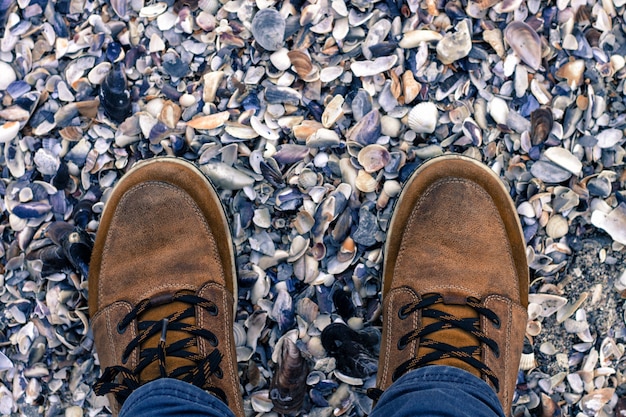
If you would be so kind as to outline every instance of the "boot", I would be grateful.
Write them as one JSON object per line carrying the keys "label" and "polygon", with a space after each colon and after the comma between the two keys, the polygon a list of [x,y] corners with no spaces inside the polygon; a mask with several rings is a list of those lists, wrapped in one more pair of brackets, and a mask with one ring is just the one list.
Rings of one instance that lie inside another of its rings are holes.
{"label": "boot", "polygon": [[190,163],[175,158],[155,158],[134,167],[120,180],[107,201],[100,223],[90,264],[89,279],[89,307],[95,343],[103,373],[93,388],[98,395],[108,394],[113,413],[117,414],[126,398],[138,387],[157,378],[176,378],[193,384],[222,399],[238,417],[244,416],[237,367],[232,324],[237,295],[235,266],[231,237],[223,209],[216,193],[204,175]]}
{"label": "boot", "polygon": [[526,326],[529,281],[524,239],[515,206],[504,186],[494,172],[479,162],[459,155],[447,155],[425,162],[408,180],[399,198],[390,224],[385,248],[383,272],[383,329],[376,389],[372,396],[377,397],[398,378],[408,371],[429,365],[446,365],[461,368],[485,380],[496,392],[506,414],[510,413]]}

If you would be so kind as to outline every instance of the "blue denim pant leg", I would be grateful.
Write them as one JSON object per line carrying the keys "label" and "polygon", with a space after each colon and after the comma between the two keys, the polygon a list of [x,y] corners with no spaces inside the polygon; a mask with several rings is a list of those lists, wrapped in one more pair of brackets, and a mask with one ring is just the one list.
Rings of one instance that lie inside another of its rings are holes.
{"label": "blue denim pant leg", "polygon": [[505,417],[500,403],[493,389],[485,382],[468,372],[454,367],[432,365],[408,372],[392,384],[381,397],[369,417],[415,417],[419,416],[438,417],[457,417],[461,416],[474,417]]}
{"label": "blue denim pant leg", "polygon": [[138,388],[128,397],[119,413],[119,417],[168,417],[178,416],[201,417],[235,417],[232,412],[220,399],[189,383],[174,379],[165,378],[152,381]]}

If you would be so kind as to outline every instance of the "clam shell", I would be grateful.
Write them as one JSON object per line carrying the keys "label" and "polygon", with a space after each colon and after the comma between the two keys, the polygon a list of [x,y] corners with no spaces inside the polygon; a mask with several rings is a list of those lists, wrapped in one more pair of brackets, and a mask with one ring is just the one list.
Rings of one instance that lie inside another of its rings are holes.
{"label": "clam shell", "polygon": [[374,178],[368,173],[363,170],[359,170],[355,181],[355,185],[358,190],[366,193],[375,191],[378,186],[378,181]]}
{"label": "clam shell", "polygon": [[213,114],[199,117],[193,119],[188,122],[187,121],[187,125],[195,129],[199,129],[208,130],[215,129],[224,125],[226,121],[230,119],[230,114],[227,110],[222,112]]}
{"label": "clam shell", "polygon": [[433,133],[437,127],[438,117],[438,111],[436,105],[431,102],[422,102],[415,106],[408,114],[408,126],[414,131],[418,133]]}
{"label": "clam shell", "polygon": [[278,365],[271,382],[270,391],[270,397],[274,406],[275,411],[282,414],[292,414],[299,410],[303,403],[307,388],[306,382],[308,371],[308,366],[306,361],[302,356],[295,343],[290,338],[284,338],[281,347]]}
{"label": "clam shell", "polygon": [[257,12],[252,20],[251,29],[252,34],[255,40],[260,46],[269,51],[275,51],[281,48],[284,42],[284,37],[286,24],[284,19],[278,11],[267,8]]}
{"label": "clam shell", "polygon": [[526,23],[519,21],[513,21],[508,24],[504,32],[504,35],[507,42],[524,63],[534,70],[538,70],[541,65],[542,50],[541,41],[535,30]]}
{"label": "clam shell", "polygon": [[359,163],[367,173],[373,173],[385,167],[389,162],[391,158],[389,152],[384,146],[376,144],[368,145],[361,149],[358,154],[358,161]]}

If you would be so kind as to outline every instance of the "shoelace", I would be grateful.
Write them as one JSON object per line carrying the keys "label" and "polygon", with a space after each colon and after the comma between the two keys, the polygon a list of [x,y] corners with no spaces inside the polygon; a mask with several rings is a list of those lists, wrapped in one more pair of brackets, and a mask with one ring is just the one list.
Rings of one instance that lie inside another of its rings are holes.
{"label": "shoelace", "polygon": [[[208,383],[210,376],[223,377],[223,373],[219,365],[223,356],[216,347],[218,343],[217,337],[211,332],[196,325],[180,321],[195,316],[195,306],[201,307],[213,316],[218,315],[218,308],[213,302],[188,292],[181,291],[165,298],[144,299],[131,311],[127,314],[117,327],[119,333],[123,333],[130,324],[141,316],[146,310],[165,303],[177,301],[189,304],[188,308],[173,313],[159,321],[138,320],[138,335],[128,345],[122,354],[122,363],[126,363],[134,349],[140,347],[139,362],[133,370],[123,366],[107,367],[94,386],[94,390],[97,395],[112,393],[121,405],[131,393],[142,384],[138,377],[144,369],[154,362],[158,362],[160,377],[175,378],[191,383],[214,394],[227,404],[226,396],[223,390]],[[196,345],[197,337],[205,338],[214,349],[209,355],[204,356],[186,349]],[[165,361],[167,356],[182,358],[192,361],[194,365],[182,366],[167,372]],[[191,335],[166,346],[166,334],[168,330],[185,332]],[[157,347],[141,347],[146,340],[160,332],[161,336]]]}
{"label": "shoelace", "polygon": [[[476,369],[490,380],[496,391],[499,391],[499,382],[494,372],[482,362],[473,357],[481,351],[481,346],[466,346],[460,347],[429,339],[428,336],[439,331],[457,328],[468,332],[490,348],[496,357],[499,357],[499,348],[496,342],[481,331],[479,318],[459,318],[431,307],[437,304],[444,304],[444,298],[439,294],[430,294],[418,302],[410,303],[405,305],[398,310],[398,317],[402,320],[408,318],[410,314],[418,310],[422,310],[422,317],[436,319],[437,321],[423,327],[415,329],[401,337],[398,341],[398,349],[403,350],[413,340],[420,339],[420,347],[431,348],[433,351],[406,361],[397,367],[392,375],[393,382],[408,371],[425,366],[437,360],[454,358],[461,360]],[[473,297],[468,297],[465,304],[474,309],[480,315],[485,316],[497,329],[500,325],[500,321],[497,315],[479,300]],[[370,388],[367,395],[374,400],[378,400],[384,391],[378,388]]]}

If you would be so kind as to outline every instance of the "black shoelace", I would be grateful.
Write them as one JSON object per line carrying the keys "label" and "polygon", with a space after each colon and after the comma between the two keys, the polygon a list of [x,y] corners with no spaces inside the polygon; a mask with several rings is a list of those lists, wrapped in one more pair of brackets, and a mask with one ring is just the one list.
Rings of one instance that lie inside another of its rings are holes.
{"label": "black shoelace", "polygon": [[[142,384],[138,377],[144,369],[154,362],[158,362],[160,377],[175,378],[188,382],[208,391],[227,403],[226,395],[222,389],[209,384],[209,376],[223,377],[223,373],[219,365],[223,356],[217,348],[218,342],[217,337],[211,332],[196,325],[182,322],[182,320],[195,316],[195,306],[205,309],[211,316],[218,315],[218,308],[213,302],[185,291],[180,291],[164,299],[144,299],[131,311],[127,314],[117,327],[120,334],[126,330],[127,326],[138,319],[138,335],[128,345],[122,354],[122,364],[126,363],[134,349],[140,348],[139,362],[133,370],[123,366],[107,367],[94,386],[94,390],[97,395],[112,393],[121,405],[131,393]],[[159,321],[139,320],[140,316],[147,310],[163,303],[177,301],[189,304],[188,308],[173,313]],[[205,338],[214,349],[209,355],[204,356],[186,349],[197,345],[197,337]],[[182,358],[192,361],[193,365],[183,366],[167,371],[165,360],[167,356]],[[190,337],[181,339],[166,346],[166,334],[168,330],[189,333]],[[156,347],[141,347],[146,340],[160,333],[161,337]]]}
{"label": "black shoelace", "polygon": [[[398,350],[404,350],[412,340],[420,340],[420,347],[431,348],[431,352],[408,360],[397,367],[392,375],[392,381],[396,380],[407,372],[430,364],[438,360],[455,358],[464,362],[476,369],[490,380],[496,391],[499,391],[499,382],[494,372],[481,361],[476,359],[473,355],[480,354],[481,346],[468,346],[460,347],[429,339],[428,336],[438,331],[456,328],[468,332],[491,349],[495,356],[499,357],[499,348],[496,342],[480,330],[480,315],[484,316],[498,329],[500,325],[500,321],[497,315],[479,300],[473,297],[468,297],[465,304],[479,313],[479,318],[459,318],[431,307],[437,304],[443,304],[445,299],[439,294],[430,294],[420,301],[405,305],[398,310],[398,317],[402,320],[408,318],[410,314],[418,310],[422,310],[422,317],[437,319],[434,323],[415,329],[404,335],[398,341]],[[377,401],[384,391],[376,387],[368,390],[368,396]]]}

